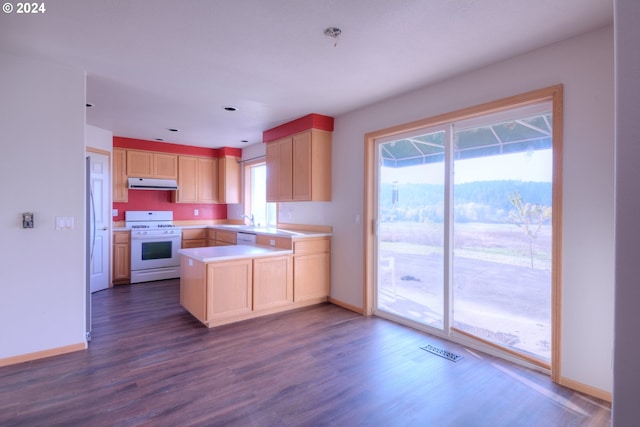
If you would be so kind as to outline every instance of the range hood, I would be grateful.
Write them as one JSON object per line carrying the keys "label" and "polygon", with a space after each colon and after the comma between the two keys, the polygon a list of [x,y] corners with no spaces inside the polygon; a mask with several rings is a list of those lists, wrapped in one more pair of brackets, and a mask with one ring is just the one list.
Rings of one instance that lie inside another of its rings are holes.
{"label": "range hood", "polygon": [[129,177],[128,180],[128,189],[149,190],[177,190],[178,188],[176,180],[166,179],[142,178],[133,178]]}

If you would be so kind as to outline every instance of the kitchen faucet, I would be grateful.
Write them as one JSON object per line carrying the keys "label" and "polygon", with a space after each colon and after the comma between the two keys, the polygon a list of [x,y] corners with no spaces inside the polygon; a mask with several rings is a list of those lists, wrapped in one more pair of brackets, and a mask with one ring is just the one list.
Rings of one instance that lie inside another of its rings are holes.
{"label": "kitchen faucet", "polygon": [[253,227],[255,226],[254,221],[254,216],[252,213],[250,216],[245,214],[240,218],[242,219],[246,218],[250,220],[250,224],[252,228]]}

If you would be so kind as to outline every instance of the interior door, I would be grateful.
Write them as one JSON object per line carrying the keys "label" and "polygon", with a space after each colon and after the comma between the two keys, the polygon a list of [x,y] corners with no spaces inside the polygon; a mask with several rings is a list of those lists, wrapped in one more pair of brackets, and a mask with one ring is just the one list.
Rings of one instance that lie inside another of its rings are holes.
{"label": "interior door", "polygon": [[94,292],[105,289],[109,286],[109,224],[111,220],[110,205],[111,180],[109,167],[110,157],[106,152],[92,151],[87,152],[90,159],[90,168],[89,181],[91,192],[88,207],[90,214],[90,237],[89,244],[90,260],[89,264],[90,274],[90,291]]}

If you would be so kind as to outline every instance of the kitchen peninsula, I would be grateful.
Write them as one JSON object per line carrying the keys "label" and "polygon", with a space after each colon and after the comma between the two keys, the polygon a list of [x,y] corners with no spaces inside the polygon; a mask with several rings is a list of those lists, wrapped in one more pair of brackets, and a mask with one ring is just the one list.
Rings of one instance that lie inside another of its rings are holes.
{"label": "kitchen peninsula", "polygon": [[[266,244],[249,245],[214,246],[180,249],[180,304],[208,328],[327,301],[330,284],[330,235],[322,233],[294,233],[285,239],[278,230],[277,246]],[[275,241],[268,230],[258,235],[270,243]]]}

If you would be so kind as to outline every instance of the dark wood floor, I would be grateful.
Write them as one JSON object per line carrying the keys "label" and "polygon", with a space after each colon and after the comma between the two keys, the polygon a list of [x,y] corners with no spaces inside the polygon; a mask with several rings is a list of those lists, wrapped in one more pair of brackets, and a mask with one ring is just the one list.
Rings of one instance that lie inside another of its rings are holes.
{"label": "dark wood floor", "polygon": [[[332,305],[327,304],[211,329],[203,327],[179,306],[177,280],[118,287],[93,294],[93,339],[88,350],[7,367],[0,368],[0,426],[48,426],[52,425],[107,426],[152,425],[165,426],[434,426],[610,426],[609,404],[555,385],[546,376],[378,318],[363,317]],[[433,343],[465,357],[454,363],[419,348]]]}

